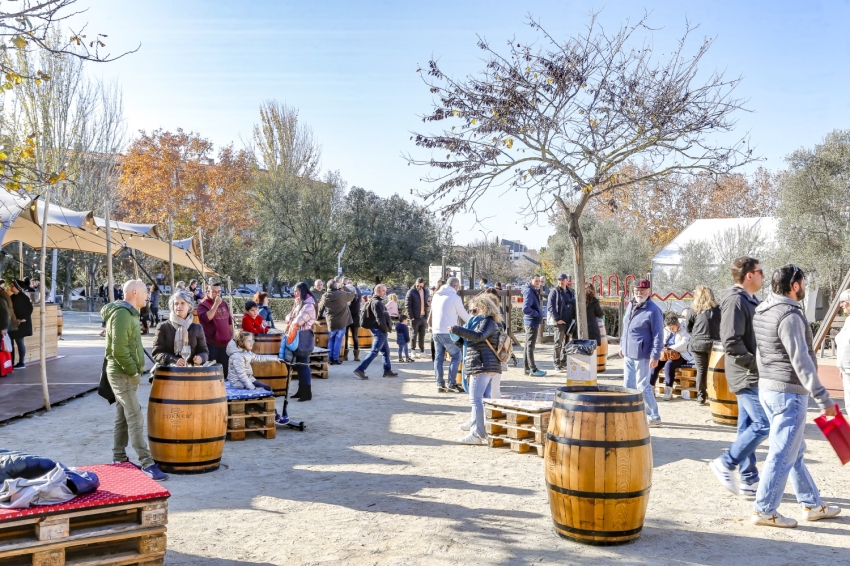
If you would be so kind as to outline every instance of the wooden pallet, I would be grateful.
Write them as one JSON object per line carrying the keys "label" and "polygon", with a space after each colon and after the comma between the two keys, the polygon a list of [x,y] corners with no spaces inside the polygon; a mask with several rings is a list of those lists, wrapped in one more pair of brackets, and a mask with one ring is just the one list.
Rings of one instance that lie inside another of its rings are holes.
{"label": "wooden pallet", "polygon": [[486,421],[504,423],[511,425],[528,425],[543,431],[547,429],[551,412],[534,412],[521,409],[516,409],[490,405],[485,402],[484,407]]}
{"label": "wooden pallet", "polygon": [[101,507],[21,519],[0,523],[0,564],[7,566],[48,566],[153,565],[163,564],[166,549],[167,499],[156,499],[141,502]]}
{"label": "wooden pallet", "polygon": [[260,398],[228,401],[228,426],[226,436],[227,440],[238,441],[245,440],[247,433],[255,432],[268,439],[274,439],[276,435],[276,425],[274,421],[275,413],[275,398]]}
{"label": "wooden pallet", "polygon": [[[679,368],[674,375],[673,396],[681,396],[683,391],[688,391],[688,399],[695,399],[697,394],[696,381],[696,370],[693,368]],[[657,394],[663,396],[665,389],[665,385],[661,373],[659,373],[659,380],[656,384],[656,390]]]}
{"label": "wooden pallet", "polygon": [[511,451],[519,453],[525,453],[534,451],[540,458],[544,457],[544,451],[545,445],[527,440],[519,440],[496,435],[487,435],[488,446],[492,448],[501,447],[510,447]]}
{"label": "wooden pallet", "polygon": [[329,357],[327,349],[320,349],[316,348],[309,358],[310,368],[312,377],[322,379],[329,379]]}

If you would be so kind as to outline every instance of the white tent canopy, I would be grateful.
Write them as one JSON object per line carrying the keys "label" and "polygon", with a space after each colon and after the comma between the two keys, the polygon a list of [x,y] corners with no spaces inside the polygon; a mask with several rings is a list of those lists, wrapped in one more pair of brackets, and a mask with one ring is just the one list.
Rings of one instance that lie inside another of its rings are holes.
{"label": "white tent canopy", "polygon": [[[107,254],[106,225],[104,218],[95,217],[94,213],[75,211],[51,203],[47,216],[47,248],[101,254]],[[169,242],[158,239],[159,234],[155,225],[129,223],[110,221],[110,233],[114,255],[126,248],[135,249],[149,256],[165,261],[169,261],[169,247],[171,250],[174,264],[193,269],[208,275],[217,275],[208,266],[204,269],[196,251],[193,239],[175,241],[172,249]],[[41,200],[24,197],[0,190],[0,234],[3,246],[18,241],[34,248],[40,248],[42,235],[41,221],[44,216],[44,204]]]}

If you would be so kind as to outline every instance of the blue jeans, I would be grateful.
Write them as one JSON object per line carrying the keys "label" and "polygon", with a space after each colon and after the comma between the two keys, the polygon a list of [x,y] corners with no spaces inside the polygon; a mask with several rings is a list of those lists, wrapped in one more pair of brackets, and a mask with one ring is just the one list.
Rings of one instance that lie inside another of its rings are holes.
{"label": "blue jeans", "polygon": [[491,397],[491,387],[494,377],[500,375],[495,373],[479,373],[469,377],[470,381],[469,394],[470,403],[472,407],[472,424],[471,431],[475,433],[479,438],[486,438],[484,414],[483,399]]}
{"label": "blue jeans", "polygon": [[747,388],[737,392],[738,408],[737,438],[730,447],[728,451],[721,456],[721,461],[727,469],[733,470],[738,466],[742,482],[750,484],[759,481],[759,474],[756,465],[755,451],[759,444],[769,435],[770,425],[768,418],[760,401],[758,388]]}
{"label": "blue jeans", "polygon": [[329,360],[334,362],[338,361],[342,345],[343,338],[347,328],[329,331],[329,341],[328,345],[329,355]]}
{"label": "blue jeans", "polygon": [[646,413],[649,420],[657,421],[661,420],[659,413],[658,408],[650,382],[651,376],[651,372],[648,359],[634,359],[626,357],[624,360],[624,387],[637,390],[643,393]]}
{"label": "blue jeans", "polygon": [[411,357],[409,356],[408,343],[400,339],[398,342],[398,352],[399,358],[403,360],[408,359]]}
{"label": "blue jeans", "polygon": [[789,475],[798,502],[811,507],[822,505],[818,490],[803,460],[805,448],[804,433],[808,403],[808,395],[803,395],[771,391],[763,388],[759,388],[759,398],[770,422],[769,451],[762,473],[762,478],[757,493],[754,508],[761,513],[772,514],[777,512]]}
{"label": "blue jeans", "polygon": [[462,351],[452,340],[449,334],[432,334],[436,350],[434,363],[435,375],[439,387],[445,387],[446,384],[443,373],[444,357],[445,352],[449,353],[451,359],[449,369],[450,374],[448,380],[449,384],[453,386],[457,385],[456,378],[461,360]]}
{"label": "blue jeans", "polygon": [[368,355],[357,368],[358,371],[365,371],[371,363],[380,353],[383,357],[383,368],[385,372],[391,371],[391,367],[390,352],[388,344],[387,335],[378,328],[369,329],[373,336],[373,342],[372,347]]}

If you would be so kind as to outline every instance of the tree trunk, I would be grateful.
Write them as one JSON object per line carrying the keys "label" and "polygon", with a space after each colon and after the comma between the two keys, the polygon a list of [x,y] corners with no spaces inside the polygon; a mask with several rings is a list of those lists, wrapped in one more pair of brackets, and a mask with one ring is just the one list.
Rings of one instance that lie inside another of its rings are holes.
{"label": "tree trunk", "polygon": [[65,258],[65,281],[63,297],[63,309],[70,310],[72,305],[71,299],[72,283],[71,274],[74,264],[69,251]]}
{"label": "tree trunk", "polygon": [[583,253],[584,249],[583,236],[579,224],[580,215],[583,208],[584,201],[579,206],[572,210],[566,204],[560,196],[556,196],[556,200],[564,213],[569,223],[569,232],[574,254],[575,279],[573,288],[576,300],[576,334],[578,338],[584,340],[588,339],[588,325],[586,303],[585,284],[584,261]]}

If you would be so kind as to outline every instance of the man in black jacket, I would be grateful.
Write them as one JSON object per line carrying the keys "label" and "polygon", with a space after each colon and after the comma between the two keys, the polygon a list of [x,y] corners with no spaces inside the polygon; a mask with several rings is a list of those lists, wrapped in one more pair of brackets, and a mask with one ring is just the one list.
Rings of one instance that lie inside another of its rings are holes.
{"label": "man in black jacket", "polygon": [[360,322],[364,327],[371,326],[369,329],[373,335],[373,345],[368,355],[357,368],[354,373],[355,377],[364,380],[369,378],[364,372],[379,353],[383,355],[383,377],[397,377],[398,374],[392,371],[391,362],[391,356],[388,343],[388,335],[391,323],[391,319],[383,303],[383,299],[387,291],[385,285],[380,284],[375,287],[373,295],[363,309],[363,317]]}
{"label": "man in black jacket", "polygon": [[318,307],[319,311],[319,318],[326,317],[329,334],[328,348],[329,352],[329,365],[341,365],[339,358],[342,341],[347,329],[352,323],[352,317],[349,306],[352,300],[356,299],[356,294],[350,290],[339,290],[337,281],[332,280],[328,282],[328,290],[322,297]]}
{"label": "man in black jacket", "polygon": [[412,331],[411,348],[415,354],[416,349],[417,337],[419,345],[419,354],[424,356],[424,344],[425,334],[427,330],[428,310],[430,302],[429,297],[429,291],[425,285],[425,279],[420,277],[406,295],[406,307],[408,316],[411,322]]}
{"label": "man in black jacket", "polygon": [[347,359],[349,334],[352,340],[353,354],[354,361],[360,361],[359,356],[359,341],[358,334],[360,327],[360,312],[362,301],[362,293],[349,277],[344,280],[344,288],[355,295],[349,304],[350,314],[352,319],[350,324],[346,328],[346,332],[344,336],[344,344],[343,348],[345,352],[343,359]]}
{"label": "man in black jacket", "polygon": [[548,297],[547,310],[547,319],[554,329],[554,363],[557,370],[564,370],[566,366],[566,357],[563,353],[567,338],[574,321],[576,313],[575,308],[576,300],[572,289],[568,285],[568,276],[562,273],[558,277],[558,285],[551,290]]}
{"label": "man in black jacket", "polygon": [[[726,357],[725,375],[729,390],[737,395],[738,407],[737,437],[726,453],[708,463],[711,469],[722,485],[737,495],[755,497],[759,480],[755,451],[758,446],[769,434],[769,421],[759,399],[758,385],[759,375],[756,357],[757,347],[753,324],[753,318],[759,301],[754,295],[762,288],[764,273],[757,259],[745,256],[734,260],[731,271],[734,285],[724,293],[721,303],[720,335]],[[740,474],[740,483],[734,471],[737,466]]]}

